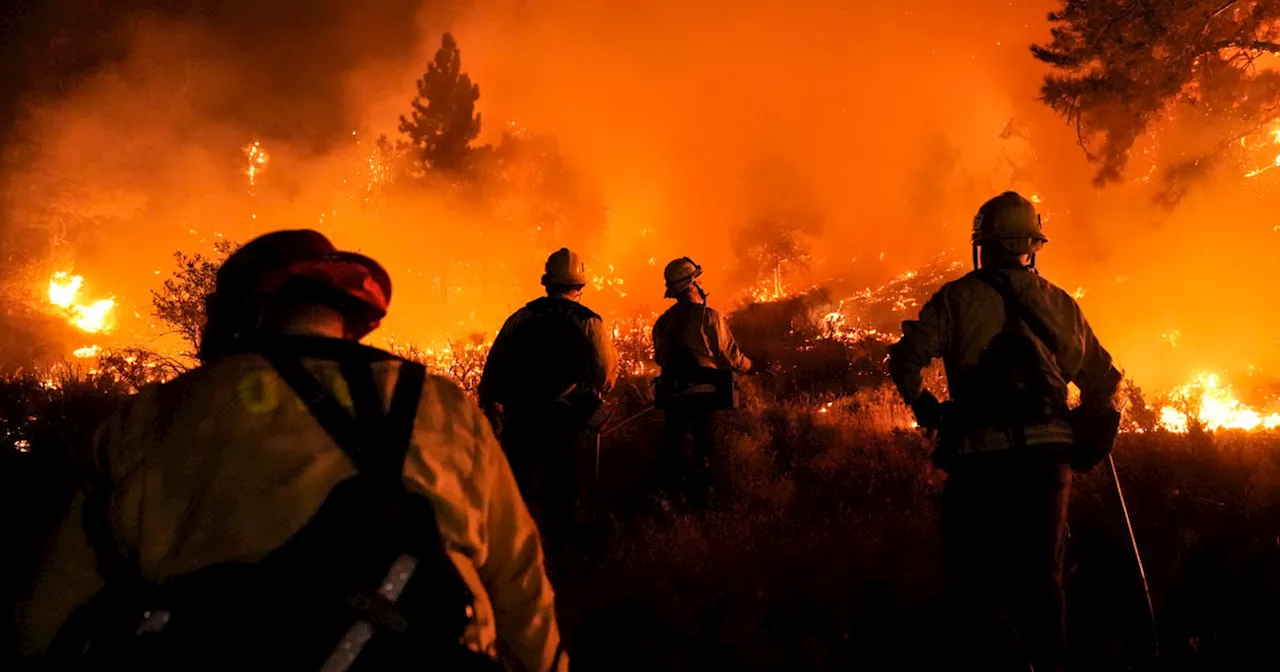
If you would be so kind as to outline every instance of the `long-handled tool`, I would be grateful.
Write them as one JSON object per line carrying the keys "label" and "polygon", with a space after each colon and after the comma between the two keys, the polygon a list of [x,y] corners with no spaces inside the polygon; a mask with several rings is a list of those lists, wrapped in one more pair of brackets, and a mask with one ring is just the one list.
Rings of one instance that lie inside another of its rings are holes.
{"label": "long-handled tool", "polygon": [[1153,604],[1150,591],[1138,545],[1136,539],[1117,471],[1113,457],[1108,454],[1108,461],[1126,526],[1129,534],[1136,564],[1141,578],[1149,614],[1153,649],[1153,658],[1159,658],[1159,647],[1158,632]]}
{"label": "long-handled tool", "polygon": [[655,409],[655,404],[650,402],[637,412],[617,423],[611,425],[606,421],[600,430],[595,434],[595,479],[597,483],[599,478],[601,447],[601,442],[604,437],[609,435],[636,420],[646,415]]}
{"label": "long-handled tool", "polygon": [[602,439],[612,433],[649,413],[655,409],[655,404],[651,402],[635,413],[617,423],[610,425],[607,416],[594,432],[594,454],[593,477],[591,485],[592,496],[590,500],[592,510],[596,505],[596,494],[599,489],[599,480],[601,461],[601,449]]}
{"label": "long-handled tool", "polygon": [[656,408],[655,404],[651,402],[646,405],[640,410],[617,423],[604,428],[600,433],[602,437],[610,434],[645,415],[652,411]]}

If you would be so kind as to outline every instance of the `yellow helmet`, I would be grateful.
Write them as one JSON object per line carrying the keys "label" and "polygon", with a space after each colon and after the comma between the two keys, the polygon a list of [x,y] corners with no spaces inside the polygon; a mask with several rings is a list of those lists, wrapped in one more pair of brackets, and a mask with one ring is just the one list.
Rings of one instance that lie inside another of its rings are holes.
{"label": "yellow helmet", "polygon": [[665,298],[675,298],[687,289],[703,272],[702,267],[686,257],[671,261],[664,269],[664,278],[666,286]]}
{"label": "yellow helmet", "polygon": [[566,248],[562,248],[549,256],[545,265],[545,273],[542,277],[541,284],[545,286],[559,285],[572,286],[585,286],[587,282],[584,262],[580,256]]}
{"label": "yellow helmet", "polygon": [[1015,192],[1010,191],[999,195],[985,203],[975,215],[971,243],[977,246],[992,240],[1030,239],[1047,244],[1048,238],[1043,234],[1040,218],[1033,203]]}

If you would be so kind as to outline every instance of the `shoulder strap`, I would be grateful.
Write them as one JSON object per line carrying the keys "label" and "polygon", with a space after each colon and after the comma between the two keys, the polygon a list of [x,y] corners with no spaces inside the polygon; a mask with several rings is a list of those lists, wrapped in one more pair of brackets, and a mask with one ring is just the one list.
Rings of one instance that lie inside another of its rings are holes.
{"label": "shoulder strap", "polygon": [[[307,371],[300,358],[273,348],[264,348],[260,352],[291,389],[299,396],[320,425],[349,457],[359,470],[363,470],[369,452],[368,441],[355,417],[337,400],[329,389]],[[366,404],[356,403],[357,409]],[[356,392],[352,389],[353,399]]]}
{"label": "shoulder strap", "polygon": [[389,412],[383,414],[370,367],[364,362],[344,361],[339,365],[351,393],[356,412],[353,416],[336,398],[330,390],[306,370],[300,358],[289,355],[279,350],[268,348],[260,352],[285,381],[301,398],[313,416],[350,459],[359,471],[371,476],[377,475],[394,476],[397,483],[410,440],[425,377],[425,369],[419,364],[402,361]]}
{"label": "shoulder strap", "polygon": [[974,275],[997,292],[1001,297],[1005,305],[1007,321],[1011,319],[1019,319],[1030,329],[1034,336],[1045,344],[1056,358],[1059,351],[1057,335],[1036,315],[1022,302],[1015,296],[1010,279],[1007,275],[998,271],[986,271],[980,270]]}
{"label": "shoulder strap", "polygon": [[397,477],[399,476],[404,461],[404,457],[412,441],[414,428],[426,378],[426,370],[423,365],[403,360],[399,368],[397,382],[384,426],[386,432],[384,444],[389,452],[394,452]]}

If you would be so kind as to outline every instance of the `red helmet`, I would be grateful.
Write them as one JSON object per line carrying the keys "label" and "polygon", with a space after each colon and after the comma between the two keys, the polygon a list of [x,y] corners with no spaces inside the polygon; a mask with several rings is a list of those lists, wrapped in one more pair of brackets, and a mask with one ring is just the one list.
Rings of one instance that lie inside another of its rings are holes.
{"label": "red helmet", "polygon": [[270,297],[288,297],[291,292],[306,293],[309,298],[318,298],[342,312],[348,319],[353,331],[361,337],[376,328],[387,312],[392,289],[389,275],[381,265],[367,256],[339,250],[323,235],[313,230],[284,230],[263,235],[249,242],[229,256],[217,272],[215,296],[234,302],[254,302]]}

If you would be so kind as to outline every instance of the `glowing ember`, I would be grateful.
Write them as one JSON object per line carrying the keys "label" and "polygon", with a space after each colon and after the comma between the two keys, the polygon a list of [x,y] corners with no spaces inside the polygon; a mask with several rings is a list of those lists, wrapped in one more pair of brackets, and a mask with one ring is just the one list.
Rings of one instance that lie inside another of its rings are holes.
{"label": "glowing ember", "polygon": [[378,143],[367,157],[365,166],[362,172],[366,180],[366,184],[362,201],[367,205],[377,192],[381,185],[391,180],[391,169],[388,163],[390,150]]}
{"label": "glowing ember", "polygon": [[624,279],[615,275],[615,268],[613,264],[608,264],[608,275],[593,275],[592,280],[593,287],[598,291],[608,288],[613,290],[621,297],[626,297],[627,293],[623,289]]}
{"label": "glowing ember", "polygon": [[847,316],[844,311],[846,302],[842,301],[835,310],[823,316],[820,334],[820,338],[838,341],[846,343],[854,343],[868,339],[891,343],[897,341],[898,335],[883,332],[865,325],[860,318]]}
{"label": "glowing ember", "polygon": [[750,300],[755,303],[767,303],[781,300],[787,298],[788,294],[784,287],[777,286],[770,282],[760,286],[749,289]]}
{"label": "glowing ember", "polygon": [[108,330],[107,318],[115,305],[114,298],[101,299],[90,303],[79,303],[78,298],[85,279],[81,276],[72,276],[65,272],[54,273],[50,281],[48,295],[51,304],[60,309],[72,324],[82,330],[91,333],[98,333]]}
{"label": "glowing ember", "polygon": [[244,151],[248,159],[248,166],[245,173],[248,177],[250,188],[256,186],[256,181],[257,177],[266,167],[269,160],[269,156],[261,146],[260,141],[254,141],[253,143],[245,147]]}
{"label": "glowing ember", "polygon": [[91,346],[79,348],[73,351],[74,357],[84,359],[98,357],[101,352],[100,346],[95,345]]}
{"label": "glowing ember", "polygon": [[1206,430],[1244,430],[1275,429],[1280,427],[1280,412],[1267,415],[1236,400],[1231,386],[1221,383],[1217,375],[1209,373],[1200,373],[1188,384],[1178,387],[1167,395],[1168,400],[1160,409],[1160,426],[1168,431],[1182,433],[1188,432],[1193,421]]}
{"label": "glowing ember", "polygon": [[[1280,165],[1280,155],[1277,155],[1271,164],[1265,165],[1259,168],[1246,172],[1244,178],[1252,178]],[[1270,131],[1271,141],[1271,145],[1280,145],[1280,125]],[[1242,143],[1245,141],[1242,138]]]}

